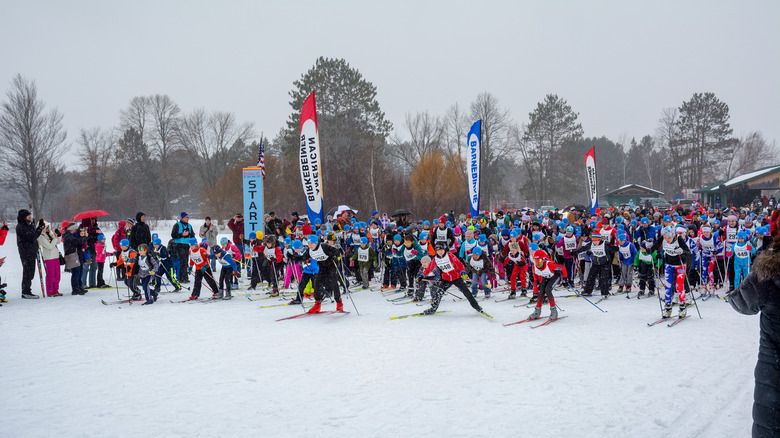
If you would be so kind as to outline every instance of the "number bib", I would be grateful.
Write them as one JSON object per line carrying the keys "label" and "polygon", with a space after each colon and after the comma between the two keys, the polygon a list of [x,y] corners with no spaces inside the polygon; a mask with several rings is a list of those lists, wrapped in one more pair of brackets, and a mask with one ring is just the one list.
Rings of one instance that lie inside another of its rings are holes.
{"label": "number bib", "polygon": [[445,255],[445,257],[436,257],[436,264],[439,269],[443,272],[450,272],[454,271],[454,267],[449,258],[449,256]]}
{"label": "number bib", "polygon": [[364,249],[361,248],[357,250],[358,255],[357,258],[359,262],[367,262],[369,259],[369,250],[368,248]]}
{"label": "number bib", "polygon": [[320,245],[314,250],[310,250],[309,253],[311,257],[319,262],[320,262],[324,261],[328,259],[328,257],[325,253]]}
{"label": "number bib", "polygon": [[275,248],[270,248],[266,247],[263,252],[265,256],[268,260],[275,261]]}
{"label": "number bib", "polygon": [[202,254],[200,250],[199,250],[195,252],[190,252],[190,259],[197,265],[204,263],[204,258],[203,260]]}
{"label": "number bib", "polygon": [[702,238],[700,240],[700,244],[703,249],[711,252],[714,251],[715,247],[714,242],[714,238],[710,238],[709,240]]}
{"label": "number bib", "polygon": [[737,236],[738,232],[736,228],[727,227],[726,232],[726,240],[729,242],[736,242],[737,240]]}
{"label": "number bib", "polygon": [[442,230],[437,228],[436,233],[436,242],[447,242],[447,229]]}
{"label": "number bib", "polygon": [[591,251],[594,257],[606,257],[605,244],[603,243],[599,245],[592,245],[591,247]]}
{"label": "number bib", "polygon": [[630,253],[630,248],[627,244],[626,246],[619,246],[619,250],[624,258],[626,258],[630,257],[631,251]]}
{"label": "number bib", "polygon": [[418,256],[410,252],[415,248],[413,247],[410,248],[404,248],[404,256],[407,261],[410,261],[416,258]]}
{"label": "number bib", "polygon": [[672,256],[681,255],[683,251],[682,250],[679,246],[678,242],[674,241],[673,243],[668,243],[664,240],[663,245],[664,254]]}
{"label": "number bib", "polygon": [[569,251],[576,249],[577,244],[575,236],[569,237],[564,236],[563,241],[564,239],[564,248]]}
{"label": "number bib", "polygon": [[647,253],[643,253],[641,252],[637,255],[639,256],[639,260],[646,263],[652,263],[652,255]]}
{"label": "number bib", "polygon": [[735,245],[734,248],[734,253],[735,257],[742,259],[748,258],[749,256],[749,252],[747,248],[747,245]]}
{"label": "number bib", "polygon": [[476,270],[482,270],[484,266],[484,260],[480,259],[481,260],[474,260],[472,257],[469,262],[470,266]]}

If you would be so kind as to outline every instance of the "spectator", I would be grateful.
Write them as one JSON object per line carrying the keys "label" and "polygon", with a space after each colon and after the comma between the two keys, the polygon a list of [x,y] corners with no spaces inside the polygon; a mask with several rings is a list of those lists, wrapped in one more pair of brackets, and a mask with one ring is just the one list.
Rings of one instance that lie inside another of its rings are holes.
{"label": "spectator", "polygon": [[18,212],[18,223],[16,228],[17,238],[17,245],[23,269],[22,276],[21,292],[24,299],[37,299],[40,297],[32,293],[31,285],[34,274],[35,265],[38,252],[38,239],[44,227],[44,223],[43,219],[40,220],[37,228],[32,225],[32,216],[29,210],[23,209]]}
{"label": "spectator", "polygon": [[756,258],[752,271],[739,287],[728,294],[727,298],[734,310],[747,315],[754,315],[760,312],[760,334],[759,355],[754,374],[755,379],[754,402],[752,412],[753,420],[752,437],[775,437],[780,436],[780,357],[780,250],[780,237],[775,237],[770,249],[764,251]]}
{"label": "spectator", "polygon": [[61,235],[59,229],[52,231],[49,223],[45,223],[44,229],[38,239],[39,246],[41,247],[42,256],[46,272],[46,293],[48,297],[63,296],[59,291],[59,285],[61,277],[60,258],[60,254],[58,246],[61,241]]}
{"label": "spectator", "polygon": [[138,212],[136,215],[136,222],[132,227],[129,239],[131,248],[137,249],[140,244],[146,244],[148,248],[151,244],[152,238],[150,229],[146,221],[146,215],[142,212]]}
{"label": "spectator", "polygon": [[71,275],[71,281],[72,295],[83,295],[87,292],[83,288],[81,282],[81,272],[83,260],[83,246],[87,239],[87,233],[86,229],[78,229],[76,223],[69,223],[65,228],[62,238],[64,249],[65,267],[66,271],[70,271]]}
{"label": "spectator", "polygon": [[[121,239],[128,239],[130,228],[129,224],[125,221],[119,221],[117,230],[112,237],[112,244],[115,251],[114,254],[117,259],[121,253],[120,246]],[[117,281],[123,281],[125,278],[125,270],[123,265],[116,265],[116,277]],[[63,231],[69,223],[67,221],[63,223]]]}
{"label": "spectator", "polygon": [[180,263],[180,267],[177,280],[180,284],[189,282],[188,275],[188,269],[190,246],[190,239],[194,237],[194,232],[189,222],[189,215],[185,212],[181,212],[180,217],[180,221],[174,224],[171,234],[175,244],[176,256]]}
{"label": "spectator", "polygon": [[210,263],[212,270],[215,270],[216,261],[214,256],[213,247],[218,245],[217,237],[219,232],[218,227],[214,225],[210,217],[206,216],[204,224],[199,228],[199,237],[207,239],[208,244],[209,248],[209,253]]}

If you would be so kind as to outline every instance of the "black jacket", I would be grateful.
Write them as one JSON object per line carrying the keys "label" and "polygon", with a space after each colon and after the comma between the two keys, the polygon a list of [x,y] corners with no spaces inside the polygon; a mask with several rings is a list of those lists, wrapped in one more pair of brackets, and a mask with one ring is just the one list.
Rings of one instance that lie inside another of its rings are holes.
{"label": "black jacket", "polygon": [[30,222],[26,222],[26,217],[31,213],[27,210],[23,209],[18,212],[16,231],[17,237],[17,244],[19,255],[22,260],[33,260],[36,258],[38,251],[38,244],[37,240],[42,231],[42,228],[38,229]]}
{"label": "black jacket", "polygon": [[150,245],[152,240],[149,226],[144,222],[141,221],[141,217],[145,214],[139,211],[136,216],[136,222],[133,226],[131,230],[130,237],[130,246],[135,249],[137,249],[139,244],[143,244]]}
{"label": "black jacket", "polygon": [[752,271],[737,289],[728,294],[728,299],[733,308],[742,314],[753,315],[760,312],[760,341],[758,361],[755,370],[755,384],[753,414],[753,437],[780,437],[780,407],[777,402],[780,398],[780,251],[771,248],[762,252],[755,260]]}
{"label": "black jacket", "polygon": [[[68,255],[75,252],[81,252],[83,245],[87,240],[87,237],[82,237],[67,230],[62,236],[63,245],[64,249],[64,254]],[[82,259],[82,255],[80,255],[80,260]]]}

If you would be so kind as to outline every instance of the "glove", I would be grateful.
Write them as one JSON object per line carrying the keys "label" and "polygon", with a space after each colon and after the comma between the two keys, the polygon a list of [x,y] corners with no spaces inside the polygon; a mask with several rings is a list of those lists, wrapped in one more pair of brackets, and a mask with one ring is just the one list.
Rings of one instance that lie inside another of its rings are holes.
{"label": "glove", "polygon": [[61,232],[58,227],[54,232],[57,237],[61,237]]}
{"label": "glove", "polygon": [[418,251],[416,249],[412,249],[414,250],[411,250],[411,254],[416,255],[418,254]]}
{"label": "glove", "polygon": [[38,227],[40,228],[44,228],[45,224],[44,219],[40,219],[38,222]]}
{"label": "glove", "polygon": [[115,268],[117,266],[116,262],[111,262],[109,266],[111,267],[109,268]]}
{"label": "glove", "polygon": [[234,271],[232,275],[235,277],[238,277],[239,275],[240,274],[236,271]]}

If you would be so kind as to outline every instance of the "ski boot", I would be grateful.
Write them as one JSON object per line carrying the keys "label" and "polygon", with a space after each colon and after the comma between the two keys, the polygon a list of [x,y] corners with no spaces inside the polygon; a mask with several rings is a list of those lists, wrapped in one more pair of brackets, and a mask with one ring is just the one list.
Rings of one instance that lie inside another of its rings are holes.
{"label": "ski boot", "polygon": [[315,301],[315,305],[310,309],[309,309],[308,313],[313,314],[320,313],[321,309],[321,301]]}
{"label": "ski boot", "polygon": [[527,291],[528,290],[524,288],[522,289],[521,290],[521,295],[519,296],[523,297],[527,297],[528,296]]}
{"label": "ski boot", "polygon": [[623,286],[619,286],[617,291],[616,294],[622,294],[624,289]]}
{"label": "ski boot", "polygon": [[550,310],[550,314],[549,319],[552,320],[556,319],[558,318],[558,314],[557,307],[553,306]]}
{"label": "ski boot", "polygon": [[343,302],[338,302],[336,308],[336,312],[344,312],[343,307]]}
{"label": "ski boot", "polygon": [[216,299],[222,299],[224,296],[224,291],[221,289],[219,289],[218,292],[213,295],[213,298]]}
{"label": "ski boot", "polygon": [[514,289],[512,289],[509,294],[508,299],[515,299],[516,297],[516,290]]}
{"label": "ski boot", "polygon": [[671,317],[672,307],[671,305],[666,305],[663,312],[662,313],[662,318],[666,319]]}
{"label": "ski boot", "polygon": [[[133,294],[131,298],[131,301],[136,301],[141,300],[142,297],[141,297],[140,293],[136,292],[133,292]],[[74,293],[76,293],[75,291]],[[80,294],[79,292],[78,294]]]}
{"label": "ski boot", "polygon": [[292,305],[296,305],[301,304],[301,299],[297,296],[288,304]]}
{"label": "ski boot", "polygon": [[686,317],[687,313],[687,306],[683,305],[682,304],[679,308],[678,318],[680,318],[681,319]]}
{"label": "ski boot", "polygon": [[640,289],[638,293],[638,297],[644,296],[645,292],[644,290]]}
{"label": "ski boot", "polygon": [[541,307],[537,306],[538,307],[535,307],[533,312],[526,318],[530,320],[539,319],[541,315]]}
{"label": "ski boot", "polygon": [[223,297],[224,300],[228,300],[232,299],[232,295],[230,291],[226,291]]}
{"label": "ski boot", "polygon": [[536,302],[538,298],[538,294],[537,293],[533,293],[531,299],[530,297],[529,303],[534,303]]}

